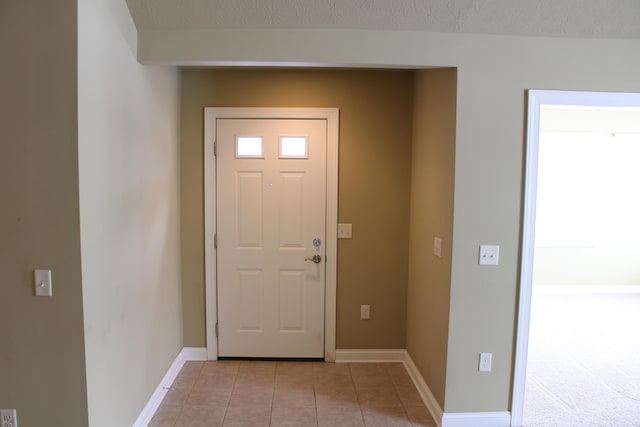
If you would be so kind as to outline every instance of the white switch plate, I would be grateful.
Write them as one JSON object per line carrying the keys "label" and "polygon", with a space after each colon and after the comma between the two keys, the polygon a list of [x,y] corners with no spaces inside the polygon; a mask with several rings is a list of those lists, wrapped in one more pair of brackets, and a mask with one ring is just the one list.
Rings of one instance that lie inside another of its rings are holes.
{"label": "white switch plate", "polygon": [[360,307],[361,311],[360,318],[366,320],[366,319],[370,319],[370,305],[361,305]]}
{"label": "white switch plate", "polygon": [[352,239],[352,224],[338,224],[338,239]]}
{"label": "white switch plate", "polygon": [[492,353],[480,353],[478,370],[481,372],[489,372],[491,371],[492,359]]}
{"label": "white switch plate", "polygon": [[435,256],[440,257],[442,256],[442,240],[438,237],[434,237],[433,244],[433,252]]}
{"label": "white switch plate", "polygon": [[499,245],[480,245],[479,256],[479,265],[499,265]]}
{"label": "white switch plate", "polygon": [[0,427],[17,427],[17,417],[15,409],[0,409]]}
{"label": "white switch plate", "polygon": [[52,297],[52,287],[51,270],[34,270],[34,282],[35,296],[45,296]]}

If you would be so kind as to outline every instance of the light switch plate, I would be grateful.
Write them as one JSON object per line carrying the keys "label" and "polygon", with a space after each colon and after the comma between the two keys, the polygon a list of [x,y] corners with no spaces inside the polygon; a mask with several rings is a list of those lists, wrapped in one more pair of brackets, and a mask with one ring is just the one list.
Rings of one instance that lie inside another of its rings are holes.
{"label": "light switch plate", "polygon": [[438,237],[434,237],[433,242],[433,252],[435,256],[440,257],[442,256],[442,240]]}
{"label": "light switch plate", "polygon": [[360,319],[367,320],[365,319],[370,319],[370,305],[361,305],[360,308]]}
{"label": "light switch plate", "polygon": [[51,270],[34,270],[34,282],[35,296],[41,296],[52,297],[52,287]]}
{"label": "light switch plate", "polygon": [[0,409],[0,427],[17,427],[17,415],[15,409]]}
{"label": "light switch plate", "polygon": [[352,237],[352,224],[338,224],[338,239],[351,239]]}
{"label": "light switch plate", "polygon": [[479,256],[479,265],[499,265],[499,245],[480,245]]}

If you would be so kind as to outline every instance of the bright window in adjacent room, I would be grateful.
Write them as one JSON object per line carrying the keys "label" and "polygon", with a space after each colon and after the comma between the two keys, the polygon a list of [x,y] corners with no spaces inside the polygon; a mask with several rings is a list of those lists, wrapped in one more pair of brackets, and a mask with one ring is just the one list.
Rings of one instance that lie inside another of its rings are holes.
{"label": "bright window in adjacent room", "polygon": [[279,158],[293,158],[304,159],[308,158],[308,142],[306,136],[280,136]]}
{"label": "bright window in adjacent room", "polygon": [[238,136],[236,139],[236,158],[263,158],[263,138],[260,136]]}

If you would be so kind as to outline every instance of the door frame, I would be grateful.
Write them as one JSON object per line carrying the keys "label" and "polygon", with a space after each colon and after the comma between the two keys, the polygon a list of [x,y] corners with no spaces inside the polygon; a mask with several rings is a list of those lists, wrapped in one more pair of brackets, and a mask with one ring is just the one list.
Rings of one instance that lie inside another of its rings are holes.
{"label": "door frame", "polygon": [[539,137],[540,133],[540,110],[542,105],[554,105],[600,107],[640,107],[640,93],[590,92],[547,90],[528,90],[527,132],[523,212],[519,299],[517,323],[517,331],[514,366],[511,417],[511,426],[521,426],[525,401],[525,388],[528,353],[533,271],[534,261],[538,162]]}
{"label": "door frame", "polygon": [[217,230],[216,225],[217,204],[216,200],[216,166],[214,150],[217,119],[314,119],[327,120],[326,220],[325,307],[324,342],[324,360],[330,362],[334,362],[336,353],[336,312],[338,193],[339,122],[339,110],[335,108],[266,108],[206,107],[204,113],[204,181],[205,301],[207,356],[209,360],[216,360],[218,356],[218,343],[216,334],[217,312],[217,280],[216,251],[214,237]]}

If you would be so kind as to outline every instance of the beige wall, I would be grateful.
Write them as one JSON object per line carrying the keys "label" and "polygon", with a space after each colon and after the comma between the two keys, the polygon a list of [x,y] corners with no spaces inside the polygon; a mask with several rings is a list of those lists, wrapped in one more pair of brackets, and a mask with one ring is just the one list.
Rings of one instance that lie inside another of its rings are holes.
{"label": "beige wall", "polygon": [[[124,2],[109,0],[81,0],[79,4],[78,101],[80,204],[88,413],[91,427],[132,425],[182,347],[182,329],[180,277],[178,104],[179,100],[179,72],[175,69],[142,66],[135,61],[136,31]],[[59,426],[80,426],[86,423],[64,423]],[[46,422],[38,425],[54,425]]]}
{"label": "beige wall", "polygon": [[[446,372],[450,294],[455,158],[456,96],[456,69],[451,69],[417,70],[415,78],[412,161],[410,238],[407,319],[407,349],[438,403],[443,407],[446,384]],[[442,238],[442,258],[433,254],[433,237]]]}
{"label": "beige wall", "polygon": [[[182,73],[182,145],[181,149],[183,296],[185,346],[205,346],[203,224],[203,110],[204,106],[285,107],[338,107],[340,111],[339,221],[353,224],[353,240],[341,240],[338,245],[337,348],[404,348],[407,268],[412,98],[413,73],[408,71],[213,70],[185,69]],[[371,304],[371,321],[359,320],[359,304]]]}
{"label": "beige wall", "polygon": [[[43,1],[3,0],[0,6],[0,194],[0,408],[16,408],[20,427],[87,425],[87,412],[84,352],[79,212],[78,205],[76,66],[76,1]],[[53,298],[33,297],[33,269],[52,269]]]}
{"label": "beige wall", "polygon": [[[281,62],[291,64],[334,64],[346,66],[415,67],[445,66],[457,68],[456,142],[454,216],[445,405],[445,412],[508,411],[511,404],[514,340],[519,269],[526,93],[527,88],[602,91],[640,91],[640,40],[553,38],[387,31],[358,31],[327,29],[294,30],[140,31],[140,59],[146,63],[252,64]],[[477,262],[479,244],[500,244],[500,265],[496,267],[480,267]],[[490,374],[477,372],[479,352],[493,352],[493,370]]]}

